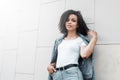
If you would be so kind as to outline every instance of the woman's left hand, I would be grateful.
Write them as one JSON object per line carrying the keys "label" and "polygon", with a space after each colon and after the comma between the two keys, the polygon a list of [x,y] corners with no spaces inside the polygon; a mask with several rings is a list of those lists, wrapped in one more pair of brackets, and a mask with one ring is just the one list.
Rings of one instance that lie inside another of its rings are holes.
{"label": "woman's left hand", "polygon": [[97,32],[93,30],[90,30],[88,33],[92,38],[97,39]]}

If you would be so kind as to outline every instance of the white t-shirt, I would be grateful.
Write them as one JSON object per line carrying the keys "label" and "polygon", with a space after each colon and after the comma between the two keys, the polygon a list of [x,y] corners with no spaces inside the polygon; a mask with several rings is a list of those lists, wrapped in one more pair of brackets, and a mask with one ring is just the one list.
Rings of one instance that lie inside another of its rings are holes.
{"label": "white t-shirt", "polygon": [[80,55],[80,49],[82,45],[86,45],[80,37],[78,37],[78,38],[70,40],[66,40],[62,39],[64,40],[59,44],[58,49],[57,63],[56,66],[57,68],[60,67],[70,64],[78,64],[78,60]]}

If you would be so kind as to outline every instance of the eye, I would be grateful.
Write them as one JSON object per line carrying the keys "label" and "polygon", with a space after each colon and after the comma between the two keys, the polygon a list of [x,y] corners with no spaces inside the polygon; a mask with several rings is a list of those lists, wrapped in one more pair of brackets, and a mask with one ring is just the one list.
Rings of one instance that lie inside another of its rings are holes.
{"label": "eye", "polygon": [[73,22],[76,22],[78,20],[72,19]]}
{"label": "eye", "polygon": [[68,22],[70,20],[68,19],[65,21]]}

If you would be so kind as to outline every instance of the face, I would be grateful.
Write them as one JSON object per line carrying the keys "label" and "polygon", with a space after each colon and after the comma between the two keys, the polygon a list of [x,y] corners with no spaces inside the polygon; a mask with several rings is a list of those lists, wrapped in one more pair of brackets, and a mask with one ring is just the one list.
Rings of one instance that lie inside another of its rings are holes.
{"label": "face", "polygon": [[77,27],[78,27],[77,24],[77,16],[75,14],[71,14],[71,16],[70,14],[65,24],[67,31],[76,31]]}

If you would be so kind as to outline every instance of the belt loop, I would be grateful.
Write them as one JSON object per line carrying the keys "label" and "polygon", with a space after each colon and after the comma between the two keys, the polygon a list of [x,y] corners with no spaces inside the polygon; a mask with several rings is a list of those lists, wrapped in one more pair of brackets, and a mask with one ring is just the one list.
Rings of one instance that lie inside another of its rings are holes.
{"label": "belt loop", "polygon": [[58,71],[60,71],[60,68],[58,68]]}
{"label": "belt loop", "polygon": [[63,69],[64,70],[65,70],[64,66]]}

